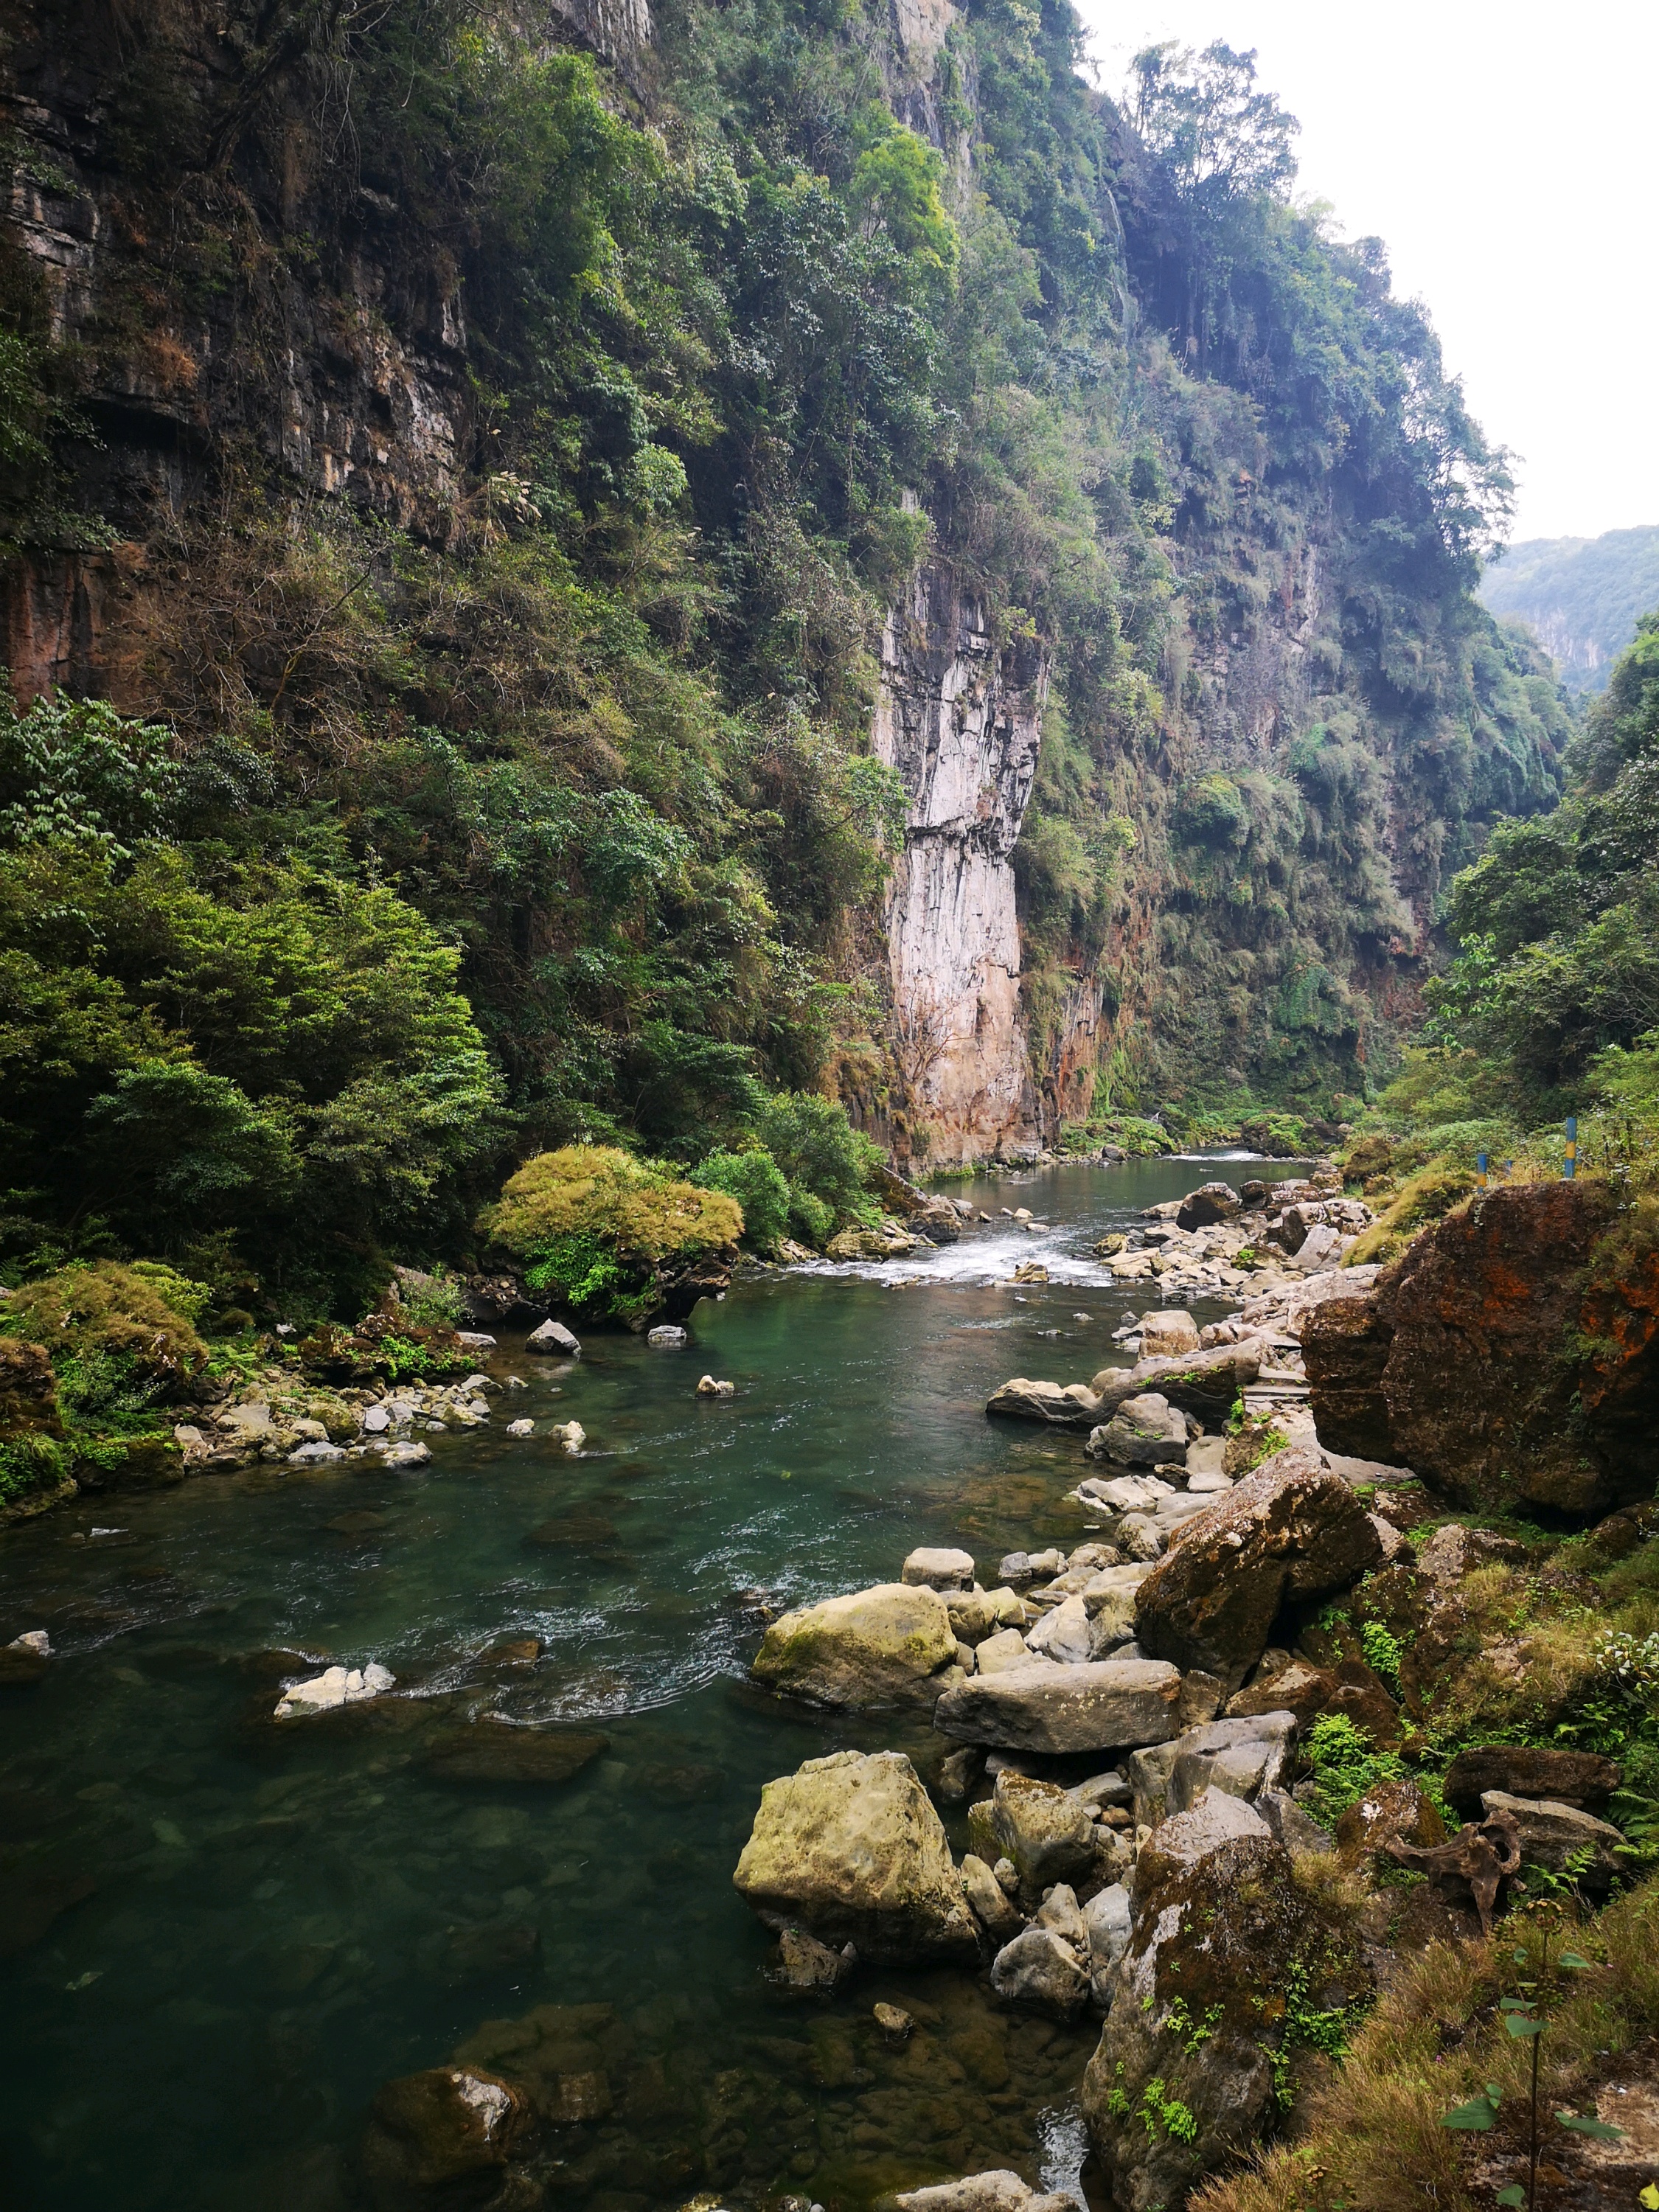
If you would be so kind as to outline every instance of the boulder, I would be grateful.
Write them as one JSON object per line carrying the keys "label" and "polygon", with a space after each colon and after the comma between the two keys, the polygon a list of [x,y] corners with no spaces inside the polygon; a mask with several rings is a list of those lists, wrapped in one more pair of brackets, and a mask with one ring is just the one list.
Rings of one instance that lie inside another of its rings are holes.
{"label": "boulder", "polygon": [[1258,1377],[1265,1352],[1260,1338],[1251,1337],[1242,1342],[1224,1344],[1180,1357],[1142,1358],[1131,1369],[1109,1368],[1098,1371],[1089,1386],[1097,1405],[1096,1419],[1105,1422],[1125,1399],[1155,1390],[1170,1403],[1208,1425],[1225,1421],[1241,1392]]}
{"label": "boulder", "polygon": [[1006,2002],[1063,2019],[1073,2019],[1085,2008],[1090,1996],[1090,1977],[1079,1949],[1054,1930],[1040,1926],[1025,1929],[998,1953],[990,1972],[991,1985]]}
{"label": "boulder", "polygon": [[830,1705],[857,1706],[931,1700],[940,1686],[934,1678],[956,1662],[957,1644],[945,1600],[930,1587],[889,1583],[830,1599],[785,1613],[769,1626],[750,1672],[756,1680],[773,1690]]}
{"label": "boulder", "polygon": [[994,1875],[990,1866],[975,1854],[969,1852],[962,1860],[960,1872],[963,1888],[971,1910],[989,1936],[999,1944],[1005,1942],[1023,1925],[1022,1917]]}
{"label": "boulder", "polygon": [[975,1673],[981,1676],[1030,1664],[1032,1656],[1020,1629],[1010,1628],[985,1639],[975,1647]]}
{"label": "boulder", "polygon": [[381,1664],[372,1662],[360,1670],[335,1665],[319,1675],[289,1685],[273,1712],[277,1720],[287,1720],[330,1711],[381,1696],[394,1686],[396,1678]]}
{"label": "boulder", "polygon": [[685,1346],[689,1341],[689,1332],[679,1324],[659,1324],[646,1331],[646,1340],[648,1346],[659,1348],[676,1348]]}
{"label": "boulder", "polygon": [[1618,1196],[1608,1183],[1590,1180],[1505,1185],[1477,1196],[1427,1230],[1378,1279],[1362,1310],[1310,1316],[1302,1331],[1313,1413],[1322,1438],[1334,1448],[1410,1467],[1451,1500],[1493,1506],[1522,1497],[1571,1514],[1595,1515],[1652,1494],[1659,1469],[1659,1436],[1650,1413],[1659,1391],[1659,1252],[1607,1260],[1597,1273],[1589,1261],[1613,1219]]}
{"label": "boulder", "polygon": [[970,1807],[968,1823],[977,1854],[990,1866],[1006,1856],[1017,1870],[1021,1894],[1034,1905],[1042,1891],[1052,1885],[1085,1878],[1092,1869],[1095,1856],[1095,1825],[1087,1810],[1060,1786],[1005,1770],[997,1775],[994,1796]]}
{"label": "boulder", "polygon": [[1175,1758],[1165,1790],[1166,1813],[1172,1815],[1183,1813],[1212,1787],[1239,1799],[1254,1799],[1261,1790],[1277,1787],[1294,1749],[1297,1731],[1294,1716],[1284,1711],[1254,1717],[1216,1721],[1188,1731],[1176,1740]]}
{"label": "boulder", "polygon": [[902,2008],[882,2002],[878,2002],[872,2006],[872,2015],[885,2040],[890,2045],[898,2045],[908,2041],[916,2025],[914,2016]]}
{"label": "boulder", "polygon": [[957,1803],[964,1802],[978,1777],[981,1763],[981,1754],[975,1747],[964,1747],[949,1754],[941,1761],[933,1792],[942,1802]]}
{"label": "boulder", "polygon": [[1061,1663],[1081,1663],[1103,1657],[1127,1639],[1127,1632],[1117,1633],[1110,1620],[1090,1615],[1084,1596],[1074,1594],[1046,1613],[1024,1638],[1028,1650]]}
{"label": "boulder", "polygon": [[38,1683],[46,1674],[52,1655],[48,1632],[40,1629],[23,1632],[0,1648],[0,1687],[27,1686]]}
{"label": "boulder", "polygon": [[[1079,1486],[1077,1497],[1079,1503],[1112,1514],[1156,1513],[1162,1500],[1175,1494],[1173,1485],[1162,1477],[1144,1474],[1103,1477],[1089,1476]],[[1106,1437],[1104,1428],[1093,1431],[1087,1449],[1097,1456],[1097,1441]]]}
{"label": "boulder", "polygon": [[505,1432],[508,1437],[518,1438],[527,1437],[534,1433],[535,1425],[533,1419],[524,1418],[509,1422],[506,1426]]}
{"label": "boulder", "polygon": [[1076,2212],[1069,2197],[1040,2196],[1011,2170],[998,2170],[901,2194],[895,2200],[899,2212]]}
{"label": "boulder", "polygon": [[849,1226],[833,1237],[826,1248],[827,1256],[834,1260],[880,1262],[910,1255],[916,1250],[918,1240],[890,1218],[884,1218],[878,1228],[872,1230]]}
{"label": "boulder", "polygon": [[1063,1753],[1161,1742],[1177,1734],[1181,1676],[1177,1668],[1158,1661],[1113,1659],[1063,1667],[1034,1658],[1024,1664],[988,1674],[983,1672],[944,1692],[934,1709],[934,1727],[954,1740],[1020,1750]]}
{"label": "boulder", "polygon": [[703,1397],[722,1400],[733,1398],[736,1395],[736,1384],[728,1379],[718,1378],[710,1374],[705,1374],[699,1380],[696,1387],[696,1395]]}
{"label": "boulder", "polygon": [[389,1444],[380,1460],[380,1464],[387,1468],[397,1470],[411,1469],[428,1464],[433,1457],[430,1447],[423,1443],[413,1440],[404,1440]]}
{"label": "boulder", "polygon": [[434,1737],[426,1753],[426,1770],[435,1778],[448,1784],[491,1786],[561,1784],[568,1782],[609,1748],[609,1738],[598,1733],[513,1723],[489,1716]]}
{"label": "boulder", "polygon": [[531,1352],[571,1358],[580,1358],[581,1351],[580,1342],[568,1327],[550,1318],[538,1325],[526,1338],[525,1349]]}
{"label": "boulder", "polygon": [[1335,1675],[1305,1662],[1279,1655],[1278,1665],[1270,1668],[1265,1660],[1249,1685],[1229,1698],[1224,1709],[1227,1718],[1245,1718],[1277,1711],[1290,1711],[1304,1731],[1318,1714],[1327,1709],[1336,1690]]}
{"label": "boulder", "polygon": [[1151,1467],[1167,1463],[1180,1464],[1185,1462],[1187,1448],[1187,1419],[1159,1393],[1146,1392],[1121,1402],[1111,1420],[1091,1431],[1087,1447],[1090,1455],[1132,1467]]}
{"label": "boulder", "polygon": [[1215,1225],[1241,1212],[1243,1202],[1238,1193],[1224,1182],[1217,1181],[1196,1188],[1182,1200],[1175,1218],[1177,1227],[1185,1231]]}
{"label": "boulder", "polygon": [[1112,1883],[1097,1893],[1082,1909],[1087,1939],[1091,2002],[1102,2014],[1110,2008],[1115,1973],[1130,1940],[1132,1918],[1129,1891],[1122,1883]]}
{"label": "boulder", "polygon": [[958,1642],[975,1646],[1004,1628],[1023,1628],[1025,1618],[1024,1603],[1012,1589],[1003,1588],[987,1592],[975,1589],[943,1591],[951,1628]]}
{"label": "boulder", "polygon": [[1051,1549],[1039,1553],[1014,1553],[1005,1556],[998,1568],[999,1579],[1005,1583],[1027,1583],[1065,1572],[1067,1565],[1066,1555],[1058,1550]]}
{"label": "boulder", "polygon": [[987,1414],[1071,1426],[1092,1427],[1099,1409],[1099,1401],[1094,1392],[1080,1383],[1063,1387],[1052,1382],[1015,1377],[1001,1384],[987,1403]]}
{"label": "boulder", "polygon": [[1113,1648],[1133,1639],[1134,1605],[1139,1586],[1152,1570],[1151,1562],[1130,1562],[1101,1570],[1090,1578],[1080,1594],[1097,1639]]}
{"label": "boulder", "polygon": [[1502,1791],[1518,1798],[1550,1801],[1595,1810],[1604,1806],[1622,1779],[1621,1769],[1613,1761],[1596,1753],[1528,1747],[1490,1745],[1464,1749],[1456,1755],[1446,1774],[1443,1788],[1445,1797],[1465,1820],[1477,1817],[1486,1791]]}
{"label": "boulder", "polygon": [[1262,1790],[1254,1801],[1254,1808],[1279,1842],[1294,1857],[1325,1855],[1334,1850],[1334,1838],[1286,1792],[1275,1787]]}
{"label": "boulder", "polygon": [[1568,1861],[1577,1859],[1571,1878],[1590,1894],[1604,1895],[1626,1863],[1616,1855],[1626,1838],[1617,1828],[1577,1807],[1565,1802],[1526,1799],[1496,1789],[1483,1792],[1480,1805],[1487,1820],[1507,1814],[1516,1824],[1523,1866],[1534,1865],[1559,1876],[1568,1871]]}
{"label": "boulder", "polygon": [[1346,1864],[1356,1868],[1395,1840],[1424,1850],[1445,1842],[1445,1826],[1437,1811],[1415,1781],[1407,1777],[1378,1782],[1340,1815],[1335,1832],[1336,1849]]}
{"label": "boulder", "polygon": [[939,1819],[908,1758],[890,1751],[866,1755],[848,1750],[805,1762],[794,1774],[768,1784],[734,1875],[735,1887],[761,1917],[776,1926],[796,1922],[832,1948],[851,1941],[862,1956],[880,1960],[933,1960],[975,1955],[979,1936]]}
{"label": "boulder", "polygon": [[1380,1558],[1380,1546],[1362,1505],[1340,1479],[1329,1474],[1312,1453],[1293,1449],[1279,1452],[1176,1531],[1167,1552],[1138,1589],[1135,1618],[1138,1641],[1150,1654],[1214,1674],[1236,1688],[1264,1652],[1273,1622],[1286,1601],[1316,1598],[1349,1586]]}
{"label": "boulder", "polygon": [[834,1950],[802,1929],[787,1925],[779,1931],[775,1964],[770,1978],[781,1986],[800,1993],[832,1994],[853,1971],[857,1960],[856,1948],[851,1943]]}
{"label": "boulder", "polygon": [[530,2117],[521,2093],[497,2075],[467,2065],[430,2069],[386,2083],[374,2099],[358,2163],[365,2191],[376,2212],[400,2212],[481,2203],[495,2194],[512,2149]]}
{"label": "boulder", "polygon": [[1293,1881],[1290,1856],[1249,1807],[1213,1790],[1149,1838],[1137,1867],[1132,1935],[1114,1977],[1115,1995],[1082,2086],[1083,2114],[1119,2205],[1140,2211],[1185,2203],[1203,2173],[1237,2162],[1278,2115],[1274,2062],[1285,2033],[1286,1980],[1296,1973],[1322,2008],[1361,1990],[1333,1991],[1328,1959],[1342,1936],[1322,1924],[1317,1910]]}
{"label": "boulder", "polygon": [[901,1576],[902,1584],[930,1588],[941,1592],[971,1592],[975,1586],[975,1562],[972,1556],[959,1549],[921,1548],[914,1549],[903,1562]]}
{"label": "boulder", "polygon": [[1184,1357],[1200,1350],[1200,1329],[1189,1313],[1181,1308],[1150,1311],[1142,1316],[1140,1326],[1143,1358]]}

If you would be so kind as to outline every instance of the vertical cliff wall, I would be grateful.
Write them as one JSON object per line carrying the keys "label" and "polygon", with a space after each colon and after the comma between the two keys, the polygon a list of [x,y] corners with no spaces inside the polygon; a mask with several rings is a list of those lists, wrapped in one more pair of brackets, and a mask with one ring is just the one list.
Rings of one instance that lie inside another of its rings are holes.
{"label": "vertical cliff wall", "polygon": [[872,736],[875,754],[899,773],[908,804],[903,848],[890,879],[884,919],[892,1002],[892,1053],[911,1136],[924,1127],[929,1163],[975,1160],[1041,1141],[1040,1099],[1032,1082],[1020,996],[1021,953],[1012,858],[1036,775],[1048,665],[1035,640],[996,646],[988,632],[987,611],[943,567],[923,566],[884,628],[881,648],[881,685]]}

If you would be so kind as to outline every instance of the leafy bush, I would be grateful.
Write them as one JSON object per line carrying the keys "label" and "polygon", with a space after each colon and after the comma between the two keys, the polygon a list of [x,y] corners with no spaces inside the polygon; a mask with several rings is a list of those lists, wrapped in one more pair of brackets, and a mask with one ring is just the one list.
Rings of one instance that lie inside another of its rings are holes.
{"label": "leafy bush", "polygon": [[1316,1719],[1304,1746],[1317,1790],[1316,1816],[1329,1825],[1377,1781],[1399,1776],[1404,1770],[1397,1753],[1377,1752],[1364,1731],[1347,1715],[1326,1713]]}
{"label": "leafy bush", "polygon": [[[756,1118],[757,1133],[790,1186],[793,1211],[805,1222],[822,1219],[816,1207],[802,1203],[807,1198],[829,1209],[831,1230],[851,1225],[874,1225],[879,1212],[866,1187],[866,1177],[883,1163],[879,1148],[851,1125],[842,1105],[811,1093],[781,1093],[768,1100]],[[808,1242],[822,1244],[830,1231],[808,1235]]]}
{"label": "leafy bush", "polygon": [[742,1152],[718,1152],[709,1154],[692,1172],[698,1187],[724,1192],[737,1200],[742,1210],[744,1243],[762,1253],[772,1251],[788,1230],[792,1196],[787,1182],[768,1151],[757,1148]]}

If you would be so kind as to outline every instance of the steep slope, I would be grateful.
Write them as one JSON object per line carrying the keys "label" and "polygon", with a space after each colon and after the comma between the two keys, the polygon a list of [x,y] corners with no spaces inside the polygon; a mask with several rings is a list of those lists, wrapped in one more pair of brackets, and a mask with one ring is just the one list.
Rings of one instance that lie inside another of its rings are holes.
{"label": "steep slope", "polygon": [[[1285,122],[1225,50],[1158,64],[1130,116],[1085,85],[1070,9],[921,3],[840,17],[790,3],[467,7],[454,0],[128,9],[21,7],[4,66],[15,165],[3,260],[6,638],[20,702],[58,684],[165,723],[179,784],[141,823],[194,895],[259,906],[276,871],[323,898],[389,898],[448,946],[489,1068],[441,1158],[413,1135],[424,1199],[363,1206],[359,1240],[435,1249],[515,1153],[575,1134],[621,1132],[688,1161],[750,1130],[766,1089],[836,1085],[873,1132],[929,1164],[1048,1142],[1107,1106],[1190,1102],[1216,1087],[1318,1109],[1364,1089],[1416,1003],[1442,882],[1499,815],[1548,803],[1567,723],[1542,663],[1476,606],[1470,586],[1505,489],[1419,313],[1392,300],[1379,247],[1340,246],[1289,204]],[[131,1027],[73,1065],[31,1146],[67,1175],[120,1069],[161,1048]],[[22,806],[6,834],[26,871],[63,819],[36,799],[92,726],[36,722],[9,743]],[[1224,163],[1199,174],[1183,150],[1181,116],[1218,87]],[[173,1006],[170,1050],[229,1080],[193,998]],[[104,988],[75,946],[18,952]],[[147,740],[100,723],[136,789]],[[203,1214],[216,1233],[258,1239],[228,1203]],[[135,948],[124,990],[156,988]]]}

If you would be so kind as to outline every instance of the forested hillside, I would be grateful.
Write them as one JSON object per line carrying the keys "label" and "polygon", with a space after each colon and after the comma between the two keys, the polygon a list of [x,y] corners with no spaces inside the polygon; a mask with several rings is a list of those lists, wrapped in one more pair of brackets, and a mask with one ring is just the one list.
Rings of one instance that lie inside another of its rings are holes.
{"label": "forested hillside", "polygon": [[1564,684],[1574,692],[1598,692],[1606,687],[1614,663],[1635,638],[1638,618],[1659,599],[1659,526],[1610,531],[1594,539],[1532,539],[1515,544],[1485,573],[1480,587],[1481,602],[1498,617],[1523,623],[1555,662]]}
{"label": "forested hillside", "polygon": [[1348,244],[1293,199],[1292,125],[1227,49],[1147,55],[1123,106],[1088,88],[1071,8],[1000,0],[860,11],[752,1],[481,8],[462,0],[178,0],[143,12],[89,0],[18,9],[5,62],[14,186],[0,276],[8,641],[20,712],[0,730],[0,998],[11,1254],[161,1250],[341,1299],[385,1261],[452,1251],[518,1159],[580,1137],[690,1163],[751,1137],[771,1092],[840,1094],[878,1139],[933,1163],[939,1045],[884,947],[888,889],[917,830],[904,771],[871,737],[921,579],[950,580],[994,725],[1016,691],[1041,734],[1030,784],[963,802],[1006,824],[1020,937],[1011,1033],[1025,1084],[1006,1134],[1052,1141],[1113,1109],[1283,1105],[1328,1115],[1387,1073],[1416,1000],[1441,890],[1499,817],[1549,806],[1570,726],[1547,669],[1472,596],[1508,483],[1375,241]]}

